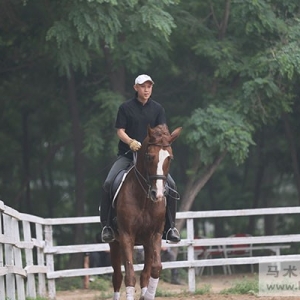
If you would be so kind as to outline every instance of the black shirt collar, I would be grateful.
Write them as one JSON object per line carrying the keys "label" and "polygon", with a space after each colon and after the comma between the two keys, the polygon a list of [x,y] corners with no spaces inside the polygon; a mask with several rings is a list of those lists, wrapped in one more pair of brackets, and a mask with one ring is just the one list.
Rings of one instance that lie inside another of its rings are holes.
{"label": "black shirt collar", "polygon": [[149,104],[152,100],[151,96],[144,105],[139,101],[137,97],[134,98],[134,99],[138,104],[143,106]]}

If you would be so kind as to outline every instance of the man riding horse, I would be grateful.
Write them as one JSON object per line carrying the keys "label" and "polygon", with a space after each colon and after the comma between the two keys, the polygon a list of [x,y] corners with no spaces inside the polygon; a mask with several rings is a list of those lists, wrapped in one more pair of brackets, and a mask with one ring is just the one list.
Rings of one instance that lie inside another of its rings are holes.
{"label": "man riding horse", "polygon": [[[100,215],[103,228],[101,235],[102,241],[110,243],[114,241],[115,237],[114,231],[111,224],[112,214],[112,199],[111,190],[113,182],[117,175],[120,171],[126,169],[132,164],[134,152],[139,150],[143,141],[147,135],[147,130],[148,124],[152,128],[158,125],[166,124],[166,120],[165,111],[161,104],[155,101],[151,98],[152,90],[154,82],[149,75],[141,74],[135,80],[134,89],[136,92],[134,98],[125,102],[120,105],[117,116],[115,126],[117,130],[117,134],[120,140],[118,146],[118,157],[108,174],[103,186],[103,196],[101,200],[101,206]],[[168,188],[168,192],[166,196],[167,200],[166,219],[164,234],[163,238],[172,243],[178,243],[180,240],[180,235],[178,231],[175,227],[177,201],[179,197],[174,180],[168,175],[167,180]]]}

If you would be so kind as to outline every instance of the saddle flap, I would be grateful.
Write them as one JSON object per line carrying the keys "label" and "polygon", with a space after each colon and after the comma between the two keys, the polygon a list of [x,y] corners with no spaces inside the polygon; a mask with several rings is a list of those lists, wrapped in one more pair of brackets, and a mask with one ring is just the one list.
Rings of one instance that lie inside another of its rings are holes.
{"label": "saddle flap", "polygon": [[115,178],[112,185],[112,189],[111,190],[113,199],[112,202],[112,206],[114,209],[115,201],[115,200],[124,182],[126,177],[129,172],[134,166],[132,165],[129,169],[123,170],[120,171]]}

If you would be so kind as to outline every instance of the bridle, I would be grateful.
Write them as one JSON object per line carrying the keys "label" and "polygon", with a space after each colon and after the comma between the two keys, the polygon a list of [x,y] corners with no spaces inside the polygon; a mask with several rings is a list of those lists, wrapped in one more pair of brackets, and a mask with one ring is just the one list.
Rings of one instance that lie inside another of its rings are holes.
{"label": "bridle", "polygon": [[[167,180],[167,176],[163,175],[149,175],[148,169],[147,171],[147,178],[149,182],[152,180],[162,179],[163,180]],[[152,145],[152,146],[156,146],[162,148],[160,149],[166,148],[171,146],[171,144],[165,144],[167,145],[152,143],[149,142],[147,146],[147,150],[148,148],[148,147]],[[146,160],[149,159],[150,156],[148,152],[146,152],[145,157]],[[170,159],[174,158],[170,155],[168,155],[172,158]]]}
{"label": "bridle", "polygon": [[[146,170],[146,179],[140,172],[137,168],[137,153],[133,151],[133,155],[134,169],[135,175],[140,185],[144,191],[147,196],[147,198],[149,198],[153,201],[154,201],[151,196],[151,180],[167,180],[167,176],[165,175],[149,175],[149,171],[147,167]],[[147,146],[147,150],[149,146],[156,146],[162,148],[160,149],[166,148],[171,146],[171,144],[161,144],[148,142]],[[148,166],[147,159],[149,162],[150,156],[148,152],[148,150],[145,154],[144,158],[146,161],[146,166]],[[147,187],[147,190],[144,186],[145,183]],[[144,184],[140,181],[143,180]],[[173,156],[170,157],[173,158]]]}

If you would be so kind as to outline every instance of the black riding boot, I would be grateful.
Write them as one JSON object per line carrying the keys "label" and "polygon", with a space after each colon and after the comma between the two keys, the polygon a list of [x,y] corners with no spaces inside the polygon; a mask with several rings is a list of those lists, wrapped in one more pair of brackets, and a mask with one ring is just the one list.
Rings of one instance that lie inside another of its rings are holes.
{"label": "black riding boot", "polygon": [[110,194],[103,190],[103,195],[101,201],[101,206],[100,213],[101,223],[103,227],[101,235],[102,242],[109,243],[114,241],[115,239],[115,235],[113,230],[111,226],[110,225],[111,209],[112,209],[111,205],[111,200],[109,195]]}
{"label": "black riding boot", "polygon": [[177,200],[172,198],[173,197],[169,196],[167,198],[166,218],[165,233],[165,237],[166,241],[168,241],[172,243],[177,243],[181,240],[179,231],[175,228],[176,211],[177,205]]}

